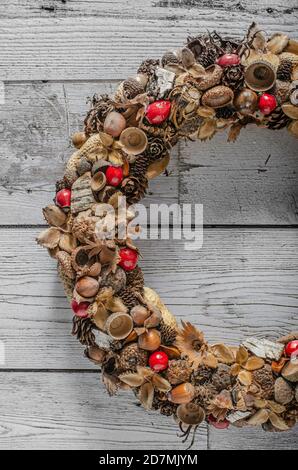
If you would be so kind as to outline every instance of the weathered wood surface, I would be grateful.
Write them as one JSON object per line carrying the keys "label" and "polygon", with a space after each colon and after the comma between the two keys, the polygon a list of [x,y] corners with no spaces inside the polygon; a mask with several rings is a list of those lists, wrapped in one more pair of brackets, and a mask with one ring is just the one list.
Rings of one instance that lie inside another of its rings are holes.
{"label": "weathered wood surface", "polygon": [[[168,177],[162,176],[151,182],[149,193],[145,200],[147,206],[151,203],[200,203],[204,205],[204,223],[212,225],[255,224],[285,225],[298,223],[298,165],[296,140],[285,131],[275,132],[254,127],[244,129],[237,142],[231,145],[226,142],[226,131],[219,134],[210,142],[182,143],[172,151],[172,157]],[[61,177],[65,163],[73,151],[70,141],[71,134],[82,127],[82,123],[88,107],[87,98],[96,93],[112,93],[117,83],[96,83],[92,82],[72,83],[47,83],[36,82],[30,83],[6,84],[6,104],[0,107],[0,132],[2,143],[0,151],[0,201],[1,225],[44,224],[40,208],[52,200],[56,180]]]}
{"label": "weathered wood surface", "polygon": [[247,0],[227,2],[215,1],[211,5],[209,1],[191,1],[187,0],[169,1],[134,0],[129,2],[112,1],[52,0],[39,0],[35,2],[13,0],[13,2],[2,2],[0,26],[1,59],[0,64],[0,78],[4,80],[65,79],[112,79],[130,76],[145,57],[159,57],[165,50],[175,48],[185,43],[187,36],[214,29],[223,34],[241,37],[253,19],[259,22],[269,34],[279,30],[296,35],[297,7],[295,0],[288,1],[286,5],[279,0],[271,0],[270,4]]}
{"label": "weathered wood surface", "polygon": [[[166,303],[178,317],[192,322],[202,329],[210,342],[224,341],[233,344],[253,335],[275,338],[296,328],[298,309],[297,291],[298,277],[298,231],[281,229],[209,229],[204,231],[204,247],[198,251],[185,251],[181,241],[139,241],[143,257],[142,264],[147,285],[156,289]],[[34,244],[37,229],[1,229],[0,234],[0,244],[5,247],[0,268],[1,329],[0,337],[6,344],[6,363],[2,368],[13,369],[70,369],[95,368],[82,356],[83,348],[70,334],[72,314],[57,277],[55,261],[48,257],[46,251]]]}
{"label": "weathered wood surface", "polygon": [[[38,373],[0,373],[0,383],[1,395],[6,397],[0,401],[0,449],[113,449],[182,449],[186,447],[177,438],[177,427],[172,418],[161,419],[158,413],[147,413],[137,406],[137,401],[133,394],[125,392],[120,393],[117,397],[109,398],[97,374],[91,373],[59,373],[42,372]],[[205,449],[207,445],[207,426],[202,426],[198,431],[195,449]]]}

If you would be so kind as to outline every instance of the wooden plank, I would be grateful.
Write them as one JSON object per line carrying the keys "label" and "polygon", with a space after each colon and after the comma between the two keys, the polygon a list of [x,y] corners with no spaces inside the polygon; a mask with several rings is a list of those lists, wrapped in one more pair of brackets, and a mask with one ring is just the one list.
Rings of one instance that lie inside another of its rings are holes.
{"label": "wooden plank", "polygon": [[[6,89],[6,104],[0,107],[0,132],[2,143],[0,154],[1,169],[0,174],[0,201],[1,225],[44,224],[40,208],[50,203],[54,195],[55,183],[63,174],[64,165],[74,150],[70,142],[70,135],[81,127],[89,106],[86,99],[94,94],[112,93],[115,84],[105,83],[37,83],[7,84]],[[178,153],[176,149],[172,156],[172,161],[169,167],[169,177],[158,178],[152,182],[146,200],[146,204],[163,202],[171,204],[178,201],[178,174],[177,163]]]}
{"label": "wooden plank", "polygon": [[208,448],[212,450],[293,450],[298,449],[297,438],[297,427],[285,432],[268,433],[261,429],[253,428],[238,429],[232,426],[227,430],[222,431],[216,430],[209,425],[209,433]]}
{"label": "wooden plank", "polygon": [[65,79],[111,79],[127,77],[132,74],[143,59],[149,57],[158,57],[166,50],[178,47],[185,43],[187,36],[216,28],[219,33],[241,37],[253,19],[261,23],[263,27],[269,34],[280,30],[292,35],[296,34],[297,12],[295,0],[291,0],[285,5],[279,0],[272,0],[269,5],[245,0],[240,3],[236,0],[229,2],[211,2],[196,2],[187,0],[173,1],[156,1],[146,0],[141,3],[137,0],[126,2],[125,7],[120,0],[109,1],[69,1],[63,2],[52,0],[34,2],[34,6],[25,0],[14,0],[8,8],[2,4],[3,15],[0,21],[0,36],[1,50],[0,79],[5,80]]}
{"label": "wooden plank", "polygon": [[298,224],[298,176],[297,141],[286,129],[276,132],[251,126],[243,129],[238,140],[233,144],[226,142],[227,136],[226,132],[218,134],[211,141],[198,143],[194,146],[190,143],[180,145],[180,191],[179,195],[181,203],[200,203],[204,205],[204,224],[237,224],[241,225],[252,224],[285,224]]}
{"label": "wooden plank", "polygon": [[[178,203],[178,188],[180,183],[180,203],[204,203],[204,224],[274,224],[283,225],[298,223],[298,186],[297,182],[298,166],[296,142],[286,131],[275,132],[252,127],[244,130],[236,144],[227,144],[224,131],[207,144],[201,142],[182,144],[180,150],[176,147],[172,153],[172,159],[169,169],[169,177],[162,176],[152,181],[145,203]],[[55,181],[61,177],[64,165],[72,152],[70,136],[75,130],[80,129],[88,107],[86,100],[95,93],[111,93],[116,84],[107,82],[53,83],[34,82],[30,83],[11,83],[6,85],[6,103],[0,109],[0,134],[2,138],[0,153],[1,174],[0,179],[0,201],[1,225],[43,224],[41,208],[52,201]],[[179,152],[180,167],[178,161]]]}
{"label": "wooden plank", "polygon": [[[0,373],[0,389],[5,399],[0,401],[0,449],[106,449],[110,450],[115,449],[184,449],[185,445],[177,437],[177,427],[172,418],[164,417],[155,412],[147,412],[137,406],[137,400],[131,392],[121,392],[118,397],[109,398],[98,378],[97,374],[79,373],[30,373]],[[207,426],[201,426],[197,434],[195,449],[207,449]]]}
{"label": "wooden plank", "polygon": [[[143,241],[139,243],[143,256],[141,264],[144,269],[146,284],[156,289],[177,317],[191,321],[204,331],[209,342],[224,341],[235,345],[248,336],[275,338],[297,328],[298,232],[294,229],[244,229],[204,229],[204,247],[198,251],[185,251],[183,242],[177,240]],[[0,242],[5,248],[0,269],[1,337],[6,349],[6,363],[0,367],[7,369],[70,369],[95,368],[82,356],[83,348],[70,334],[71,324],[71,312],[56,275],[54,260],[50,259],[45,251],[35,245],[34,239],[38,229],[11,229],[0,230]]]}

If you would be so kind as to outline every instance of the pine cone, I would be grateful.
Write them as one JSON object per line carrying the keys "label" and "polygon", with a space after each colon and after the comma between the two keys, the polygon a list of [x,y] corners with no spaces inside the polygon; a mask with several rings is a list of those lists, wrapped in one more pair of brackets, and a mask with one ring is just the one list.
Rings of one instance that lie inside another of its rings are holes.
{"label": "pine cone", "polygon": [[192,371],[191,363],[190,362],[186,360],[181,359],[179,360],[170,360],[168,364],[168,367],[166,371],[166,377],[169,382],[174,385],[184,382],[188,382],[190,378]]}
{"label": "pine cone", "polygon": [[62,283],[64,290],[65,293],[69,301],[71,300],[73,296],[73,292],[75,284],[74,280],[69,278],[64,272],[60,264],[58,264],[58,274]]}
{"label": "pine cone", "polygon": [[143,61],[137,71],[138,74],[144,74],[150,76],[154,74],[155,73],[155,69],[159,66],[159,60],[152,59],[148,59]]}
{"label": "pine cone", "polygon": [[108,95],[104,95],[99,97],[96,95],[93,96],[91,108],[88,113],[84,121],[86,136],[103,130],[103,124],[106,117],[109,112],[113,111],[114,107],[113,104]]}
{"label": "pine cone", "polygon": [[169,51],[162,56],[161,63],[163,68],[164,67],[168,64],[178,64],[179,62],[178,58],[177,57],[173,52]]}
{"label": "pine cone", "polygon": [[242,87],[244,83],[244,79],[243,66],[240,64],[236,65],[230,66],[224,68],[223,71],[222,83],[233,90],[236,90]]}
{"label": "pine cone", "polygon": [[136,291],[143,292],[144,284],[144,278],[142,270],[137,266],[134,270],[130,271],[127,271],[126,275],[126,279],[127,287]]}
{"label": "pine cone", "polygon": [[119,362],[118,367],[120,371],[126,371],[130,370],[135,372],[137,366],[141,366],[146,367],[148,359],[148,355],[147,351],[139,349],[138,345],[137,343],[133,343],[125,346],[122,350],[120,354]]}
{"label": "pine cone", "polygon": [[165,416],[171,416],[175,414],[177,409],[178,405],[167,401],[161,405],[159,409],[160,413]]}
{"label": "pine cone", "polygon": [[60,191],[61,189],[65,189],[70,187],[65,179],[62,179],[57,181],[55,187],[56,185],[56,192]]}
{"label": "pine cone", "polygon": [[120,297],[124,304],[130,309],[139,304],[140,303],[135,290],[128,287],[126,288],[121,290],[117,295],[119,297]]}
{"label": "pine cone", "polygon": [[228,119],[232,117],[235,113],[235,112],[234,108],[227,106],[224,107],[216,109],[216,117],[219,119]]}
{"label": "pine cone", "polygon": [[72,230],[73,234],[80,242],[84,243],[87,239],[92,240],[94,235],[94,222],[93,222],[88,218],[75,218],[73,222]]}
{"label": "pine cone", "polygon": [[123,103],[134,98],[138,95],[144,92],[144,88],[136,79],[132,78],[127,78],[129,79],[124,80],[118,87],[114,96],[115,101],[122,103]]}
{"label": "pine cone", "polygon": [[145,196],[148,185],[148,181],[146,177],[141,177],[137,178],[133,176],[124,179],[121,186],[122,191],[127,200],[128,204],[134,204],[138,202]]}
{"label": "pine cone", "polygon": [[148,168],[150,162],[148,156],[146,155],[142,155],[138,156],[135,162],[131,165],[130,172],[131,176],[134,176],[138,178],[140,177],[144,177]]}
{"label": "pine cone", "polygon": [[92,330],[96,328],[93,322],[88,317],[86,318],[82,318],[75,316],[74,315],[73,319],[73,323],[72,334],[74,336],[80,341],[82,345],[90,346],[94,346],[96,344],[95,340],[95,336]]}
{"label": "pine cone", "polygon": [[152,162],[163,158],[167,153],[167,148],[165,143],[163,139],[158,137],[149,137],[148,140],[148,144],[146,150],[146,154],[148,157],[150,162]]}
{"label": "pine cone", "polygon": [[218,368],[214,374],[212,376],[212,384],[219,392],[230,387],[232,383],[231,378],[232,378],[230,372],[231,368],[227,365],[223,364],[219,364]]}
{"label": "pine cone", "polygon": [[291,81],[291,76],[293,69],[293,64],[288,60],[282,60],[278,67],[276,76],[277,78],[278,79],[284,81]]}
{"label": "pine cone", "polygon": [[194,403],[199,405],[204,408],[207,408],[211,402],[214,397],[216,396],[217,392],[214,386],[210,384],[206,385],[201,385],[196,387],[196,393],[194,401]]}
{"label": "pine cone", "polygon": [[197,57],[197,62],[206,68],[211,65],[214,64],[218,56],[216,49],[210,48],[207,49],[198,56],[200,57]]}
{"label": "pine cone", "polygon": [[177,334],[177,330],[168,325],[162,320],[161,321],[159,325],[159,329],[161,336],[161,340],[162,344],[168,346],[173,344],[176,338]]}
{"label": "pine cone", "polygon": [[267,399],[271,399],[274,394],[274,379],[271,368],[269,365],[265,365],[264,367],[260,369],[253,372],[253,378],[256,383],[260,386],[261,390],[262,398]]}
{"label": "pine cone", "polygon": [[283,108],[278,107],[269,115],[268,120],[266,126],[270,129],[274,130],[278,130],[283,128],[287,126],[291,119],[286,115],[284,113],[282,109]]}
{"label": "pine cone", "polygon": [[200,365],[197,370],[194,371],[192,375],[192,383],[195,385],[199,385],[207,383],[210,381],[215,370],[211,368],[204,365]]}

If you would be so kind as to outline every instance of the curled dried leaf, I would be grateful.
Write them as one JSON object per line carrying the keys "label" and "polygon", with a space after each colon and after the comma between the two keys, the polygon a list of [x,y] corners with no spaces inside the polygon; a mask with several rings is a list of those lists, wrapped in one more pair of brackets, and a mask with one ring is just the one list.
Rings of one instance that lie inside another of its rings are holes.
{"label": "curled dried leaf", "polygon": [[144,408],[148,410],[152,408],[152,406],[154,395],[154,390],[153,386],[150,382],[146,382],[141,386],[139,396],[140,401]]}
{"label": "curled dried leaf", "polygon": [[131,387],[137,387],[141,386],[144,382],[144,379],[142,375],[138,373],[127,373],[123,374],[120,374],[119,377],[120,380],[125,383]]}
{"label": "curled dried leaf", "polygon": [[240,364],[236,363],[232,365],[230,370],[230,374],[235,377],[236,376],[238,375],[241,370],[241,368]]}
{"label": "curled dried leaf", "polygon": [[238,350],[236,354],[236,362],[241,365],[245,364],[247,361],[249,357],[248,351],[241,345]]}
{"label": "curled dried leaf", "polygon": [[216,344],[211,347],[211,350],[220,362],[227,364],[233,364],[235,361],[234,354],[233,356],[233,351],[227,346],[223,344]]}
{"label": "curled dried leaf", "polygon": [[277,429],[281,431],[285,431],[289,429],[289,428],[285,421],[275,413],[273,412],[269,412],[269,419],[272,425]]}
{"label": "curled dried leaf", "polygon": [[104,372],[102,375],[102,380],[110,396],[115,395],[120,387],[121,383],[118,378],[112,375],[108,374]]}
{"label": "curled dried leaf", "polygon": [[159,375],[157,374],[155,374],[152,379],[152,383],[155,388],[162,392],[166,392],[165,393],[171,390],[171,384],[165,379]]}
{"label": "curled dried leaf", "polygon": [[241,370],[238,375],[238,379],[241,384],[245,386],[249,386],[252,382],[252,375],[249,371],[243,370]]}
{"label": "curled dried leaf", "polygon": [[251,371],[257,370],[262,368],[263,367],[265,363],[263,359],[259,357],[255,356],[251,356],[243,366],[246,370]]}
{"label": "curled dried leaf", "polygon": [[215,109],[207,106],[200,106],[197,108],[197,112],[198,116],[205,118],[211,118],[215,116]]}
{"label": "curled dried leaf", "polygon": [[267,410],[265,409],[259,409],[254,415],[248,419],[247,424],[249,425],[256,426],[261,425],[267,422],[269,417],[269,414]]}

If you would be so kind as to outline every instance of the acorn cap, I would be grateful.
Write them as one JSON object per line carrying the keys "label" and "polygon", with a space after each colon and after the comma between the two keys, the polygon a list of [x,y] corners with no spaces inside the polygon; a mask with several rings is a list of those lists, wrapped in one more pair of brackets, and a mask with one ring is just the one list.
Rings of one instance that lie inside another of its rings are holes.
{"label": "acorn cap", "polygon": [[259,60],[254,62],[253,62],[246,68],[245,73],[245,82],[252,90],[257,91],[265,91],[269,89],[274,85],[276,78],[276,73],[274,67],[270,63],[266,61]]}
{"label": "acorn cap", "polygon": [[146,134],[141,129],[134,127],[129,127],[122,132],[120,136],[120,142],[122,145],[125,152],[130,155],[138,155],[142,153],[146,149],[148,142]]}
{"label": "acorn cap", "polygon": [[126,338],[131,332],[133,328],[133,322],[131,317],[127,314],[121,312],[117,312],[110,315],[107,320],[105,325],[105,329],[110,336],[114,339],[119,340]]}

